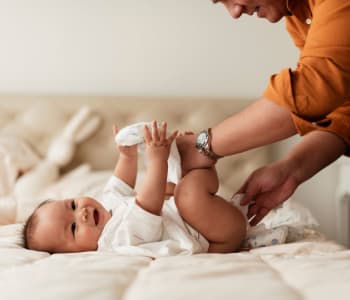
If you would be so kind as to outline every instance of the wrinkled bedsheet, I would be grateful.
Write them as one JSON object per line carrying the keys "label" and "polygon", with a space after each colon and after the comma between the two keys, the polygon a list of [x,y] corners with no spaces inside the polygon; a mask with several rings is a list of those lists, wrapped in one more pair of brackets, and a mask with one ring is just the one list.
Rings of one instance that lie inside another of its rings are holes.
{"label": "wrinkled bedsheet", "polygon": [[52,255],[42,252],[31,251],[20,248],[0,248],[0,283],[1,299],[111,299],[115,300],[194,299],[208,300],[233,299],[276,299],[280,300],[313,299],[349,299],[350,291],[350,251],[337,244],[315,235],[298,242],[261,248],[245,252],[229,254],[202,254],[190,256],[178,256],[155,259],[138,256],[122,256],[111,253],[88,252],[76,254],[58,254]]}

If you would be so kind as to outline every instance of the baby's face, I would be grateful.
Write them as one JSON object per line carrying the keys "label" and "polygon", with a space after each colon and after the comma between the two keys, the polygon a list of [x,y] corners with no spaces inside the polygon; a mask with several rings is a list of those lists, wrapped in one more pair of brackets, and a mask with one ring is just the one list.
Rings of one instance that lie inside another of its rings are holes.
{"label": "baby's face", "polygon": [[58,201],[50,202],[39,208],[37,212],[38,216],[38,224],[34,234],[34,241],[38,249],[55,253],[64,252],[70,252],[93,251],[97,249],[98,244],[98,240],[103,230],[111,215],[99,202],[94,199],[86,197],[82,197]]}

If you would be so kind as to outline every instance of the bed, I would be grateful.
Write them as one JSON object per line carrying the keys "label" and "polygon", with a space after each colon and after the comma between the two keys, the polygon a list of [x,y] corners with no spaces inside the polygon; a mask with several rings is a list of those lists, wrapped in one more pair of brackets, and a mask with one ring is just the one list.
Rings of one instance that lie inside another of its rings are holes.
{"label": "bed", "polygon": [[[270,226],[285,222],[298,228],[298,235],[289,243],[229,254],[201,254],[158,258],[91,252],[75,254],[55,254],[26,250],[21,245],[20,232],[21,224],[37,204],[47,198],[82,194],[96,196],[111,173],[117,157],[112,136],[112,123],[121,127],[131,123],[155,119],[168,121],[169,127],[196,131],[210,126],[248,105],[247,101],[200,99],[154,99],[119,97],[69,96],[42,97],[0,96],[0,174],[1,178],[0,203],[0,299],[121,299],[125,300],[164,299],[322,299],[350,299],[350,251],[320,234],[310,213],[302,207],[286,205],[284,214],[273,212],[267,222]],[[264,147],[221,160],[218,165],[220,184],[219,194],[227,198],[239,187],[251,171],[271,160],[272,147]],[[75,139],[69,141],[71,148],[62,148],[61,138],[70,130]],[[63,152],[70,155],[60,157]]]}

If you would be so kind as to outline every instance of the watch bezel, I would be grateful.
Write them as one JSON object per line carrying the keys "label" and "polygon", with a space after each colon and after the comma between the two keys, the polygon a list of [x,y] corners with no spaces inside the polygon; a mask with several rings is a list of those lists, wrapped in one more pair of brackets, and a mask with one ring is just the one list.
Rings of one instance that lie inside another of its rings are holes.
{"label": "watch bezel", "polygon": [[[203,149],[208,144],[209,140],[209,134],[208,130],[202,130],[198,135],[196,141],[196,148],[200,150]],[[202,136],[204,136],[203,140],[202,137]]]}

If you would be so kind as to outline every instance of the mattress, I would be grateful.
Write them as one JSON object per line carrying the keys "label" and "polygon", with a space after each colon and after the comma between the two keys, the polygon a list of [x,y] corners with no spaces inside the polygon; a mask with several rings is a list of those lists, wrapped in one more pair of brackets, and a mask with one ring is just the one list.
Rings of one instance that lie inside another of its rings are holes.
{"label": "mattress", "polygon": [[349,299],[350,291],[350,251],[335,243],[324,239],[311,231],[308,237],[298,242],[261,248],[246,252],[227,254],[200,254],[188,256],[163,257],[155,260],[149,257],[122,256],[111,253],[90,252],[75,254],[50,254],[17,248],[0,248],[0,279],[1,299],[111,299],[115,300],[178,299],[284,299],[318,299]]}

